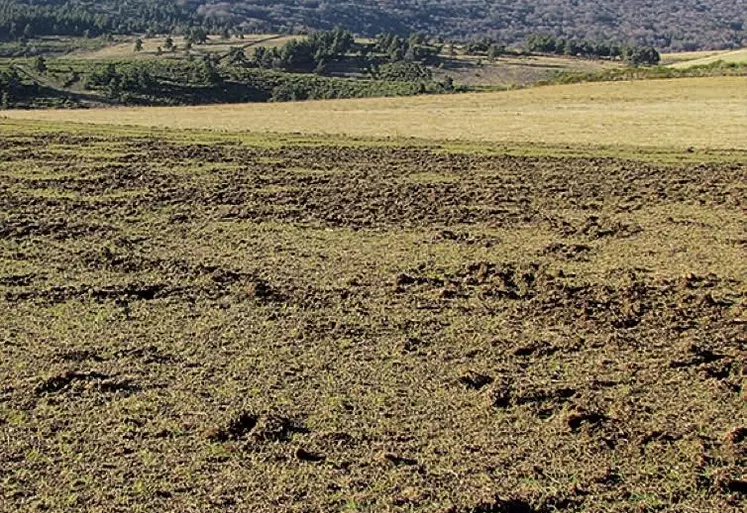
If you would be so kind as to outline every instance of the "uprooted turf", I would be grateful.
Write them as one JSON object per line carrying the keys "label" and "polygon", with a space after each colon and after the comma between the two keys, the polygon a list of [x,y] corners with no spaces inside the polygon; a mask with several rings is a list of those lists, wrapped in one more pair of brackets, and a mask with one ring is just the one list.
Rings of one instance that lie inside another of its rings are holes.
{"label": "uprooted turf", "polygon": [[435,512],[664,511],[736,512],[745,507],[747,438],[744,386],[746,367],[745,165],[741,163],[652,163],[633,160],[450,152],[442,148],[351,145],[247,145],[228,138],[201,145],[189,134],[169,138],[17,130],[0,138],[0,464],[0,511],[431,511]]}

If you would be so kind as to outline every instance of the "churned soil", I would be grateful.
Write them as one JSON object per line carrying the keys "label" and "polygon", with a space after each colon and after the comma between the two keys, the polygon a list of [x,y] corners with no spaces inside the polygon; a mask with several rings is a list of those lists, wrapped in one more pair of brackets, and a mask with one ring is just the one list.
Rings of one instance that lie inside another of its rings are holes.
{"label": "churned soil", "polygon": [[622,159],[492,155],[438,148],[333,143],[264,145],[126,136],[43,133],[3,135],[0,159],[0,511],[230,511],[418,511],[459,513],[622,512],[667,511],[738,512],[747,507],[747,420],[744,385],[747,374],[746,167],[739,162],[666,164]]}

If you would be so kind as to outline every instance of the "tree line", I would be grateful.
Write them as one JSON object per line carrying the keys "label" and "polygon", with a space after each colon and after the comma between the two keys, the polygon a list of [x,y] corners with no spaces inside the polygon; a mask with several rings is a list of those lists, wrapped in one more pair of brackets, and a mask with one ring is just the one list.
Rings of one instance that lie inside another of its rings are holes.
{"label": "tree line", "polygon": [[352,32],[339,28],[333,30],[315,32],[304,38],[291,40],[279,47],[268,48],[261,46],[255,49],[251,62],[262,68],[282,69],[288,71],[306,72],[315,71],[322,75],[326,65],[344,58],[356,45]]}
{"label": "tree line", "polygon": [[[336,62],[342,63],[349,70],[358,70],[362,62],[369,78],[381,81],[396,82],[428,83],[432,81],[432,72],[421,62],[411,60],[414,56],[409,52],[398,52],[394,55],[377,53],[391,50],[399,39],[383,35],[378,42],[361,44],[356,42],[351,32],[339,28],[331,30],[315,32],[306,37],[291,40],[278,47],[257,47],[249,58],[243,47],[231,47],[226,54],[209,53],[198,58],[192,55],[180,60],[112,63],[97,65],[94,70],[88,73],[84,83],[87,88],[105,91],[111,98],[126,92],[144,92],[163,82],[181,85],[215,86],[224,85],[225,81],[242,75],[239,70],[259,69],[294,74],[305,74],[326,75],[327,66]],[[44,58],[36,58],[34,68],[42,74],[46,68]],[[440,85],[447,89],[453,88],[453,83]],[[418,40],[423,45],[423,39],[411,37],[411,42]],[[390,42],[384,46],[380,43],[385,40]],[[425,54],[418,54],[421,59]]]}
{"label": "tree line", "polygon": [[185,3],[160,0],[138,0],[134,2],[98,2],[93,5],[73,0],[68,0],[60,2],[42,1],[27,3],[16,0],[0,0],[0,41],[22,41],[37,37],[54,36],[96,37],[106,35],[148,33],[152,34],[163,33],[185,34],[195,28],[205,31],[221,31],[227,28],[225,23],[209,21],[192,9]]}
{"label": "tree line", "polygon": [[313,32],[305,38],[293,39],[281,46],[268,48],[262,46],[255,48],[251,57],[246,58],[242,48],[233,48],[229,51],[228,60],[230,64],[294,72],[311,72],[321,75],[326,74],[330,65],[337,63],[347,64],[349,69],[357,71],[366,71],[372,78],[393,81],[417,82],[430,81],[433,77],[426,64],[437,64],[442,45],[431,45],[423,34],[413,34],[407,37],[403,37],[388,33],[379,35],[372,43],[357,43],[351,31],[340,28],[330,30]]}
{"label": "tree line", "polygon": [[448,92],[453,85],[437,83],[431,80],[430,73],[424,76],[411,71],[404,81],[400,73],[384,71],[379,79],[355,80],[344,78],[320,76],[313,73],[296,73],[236,65],[221,59],[219,55],[206,55],[199,58],[172,60],[132,61],[124,63],[97,64],[85,74],[83,82],[86,89],[103,93],[108,99],[116,103],[155,104],[179,104],[254,101],[277,101],[378,96],[396,96]]}
{"label": "tree line", "polygon": [[8,108],[13,100],[13,96],[19,88],[21,83],[20,78],[15,70],[9,70],[5,71],[0,71],[0,108]]}
{"label": "tree line", "polygon": [[413,33],[408,36],[400,36],[396,34],[387,32],[377,35],[375,42],[372,46],[371,50],[376,53],[382,55],[387,56],[391,62],[401,61],[420,62],[427,64],[433,64],[437,62],[444,45],[442,41],[438,41],[431,43],[428,37],[422,33]]}
{"label": "tree line", "polygon": [[650,46],[629,45],[609,42],[558,38],[551,35],[532,35],[527,39],[526,46],[530,52],[547,53],[561,55],[604,58],[619,58],[631,65],[656,65],[660,60],[660,55],[654,47]]}

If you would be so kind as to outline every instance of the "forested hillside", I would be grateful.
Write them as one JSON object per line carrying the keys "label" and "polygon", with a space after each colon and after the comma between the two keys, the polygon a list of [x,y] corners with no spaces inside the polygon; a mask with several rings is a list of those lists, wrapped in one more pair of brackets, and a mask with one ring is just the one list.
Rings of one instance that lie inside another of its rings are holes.
{"label": "forested hillside", "polygon": [[227,28],[243,32],[300,31],[342,26],[362,35],[374,35],[385,31],[406,33],[418,31],[452,40],[466,40],[488,36],[509,44],[525,40],[530,34],[541,33],[568,38],[626,41],[669,50],[718,49],[747,45],[745,30],[747,11],[745,0],[434,0],[427,2],[412,0],[337,1],[329,0],[226,0],[211,2],[204,0],[67,0],[0,0],[0,39],[10,40],[47,35],[97,35],[109,33],[158,32],[179,32],[196,23],[210,30]]}

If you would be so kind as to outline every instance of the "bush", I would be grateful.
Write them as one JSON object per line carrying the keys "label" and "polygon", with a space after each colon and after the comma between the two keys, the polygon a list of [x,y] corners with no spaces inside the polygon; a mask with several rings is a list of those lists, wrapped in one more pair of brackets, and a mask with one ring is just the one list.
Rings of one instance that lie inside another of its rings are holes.
{"label": "bush", "polygon": [[379,68],[377,75],[378,79],[393,81],[415,82],[432,80],[432,74],[429,69],[416,62],[404,61],[395,62],[382,64]]}

